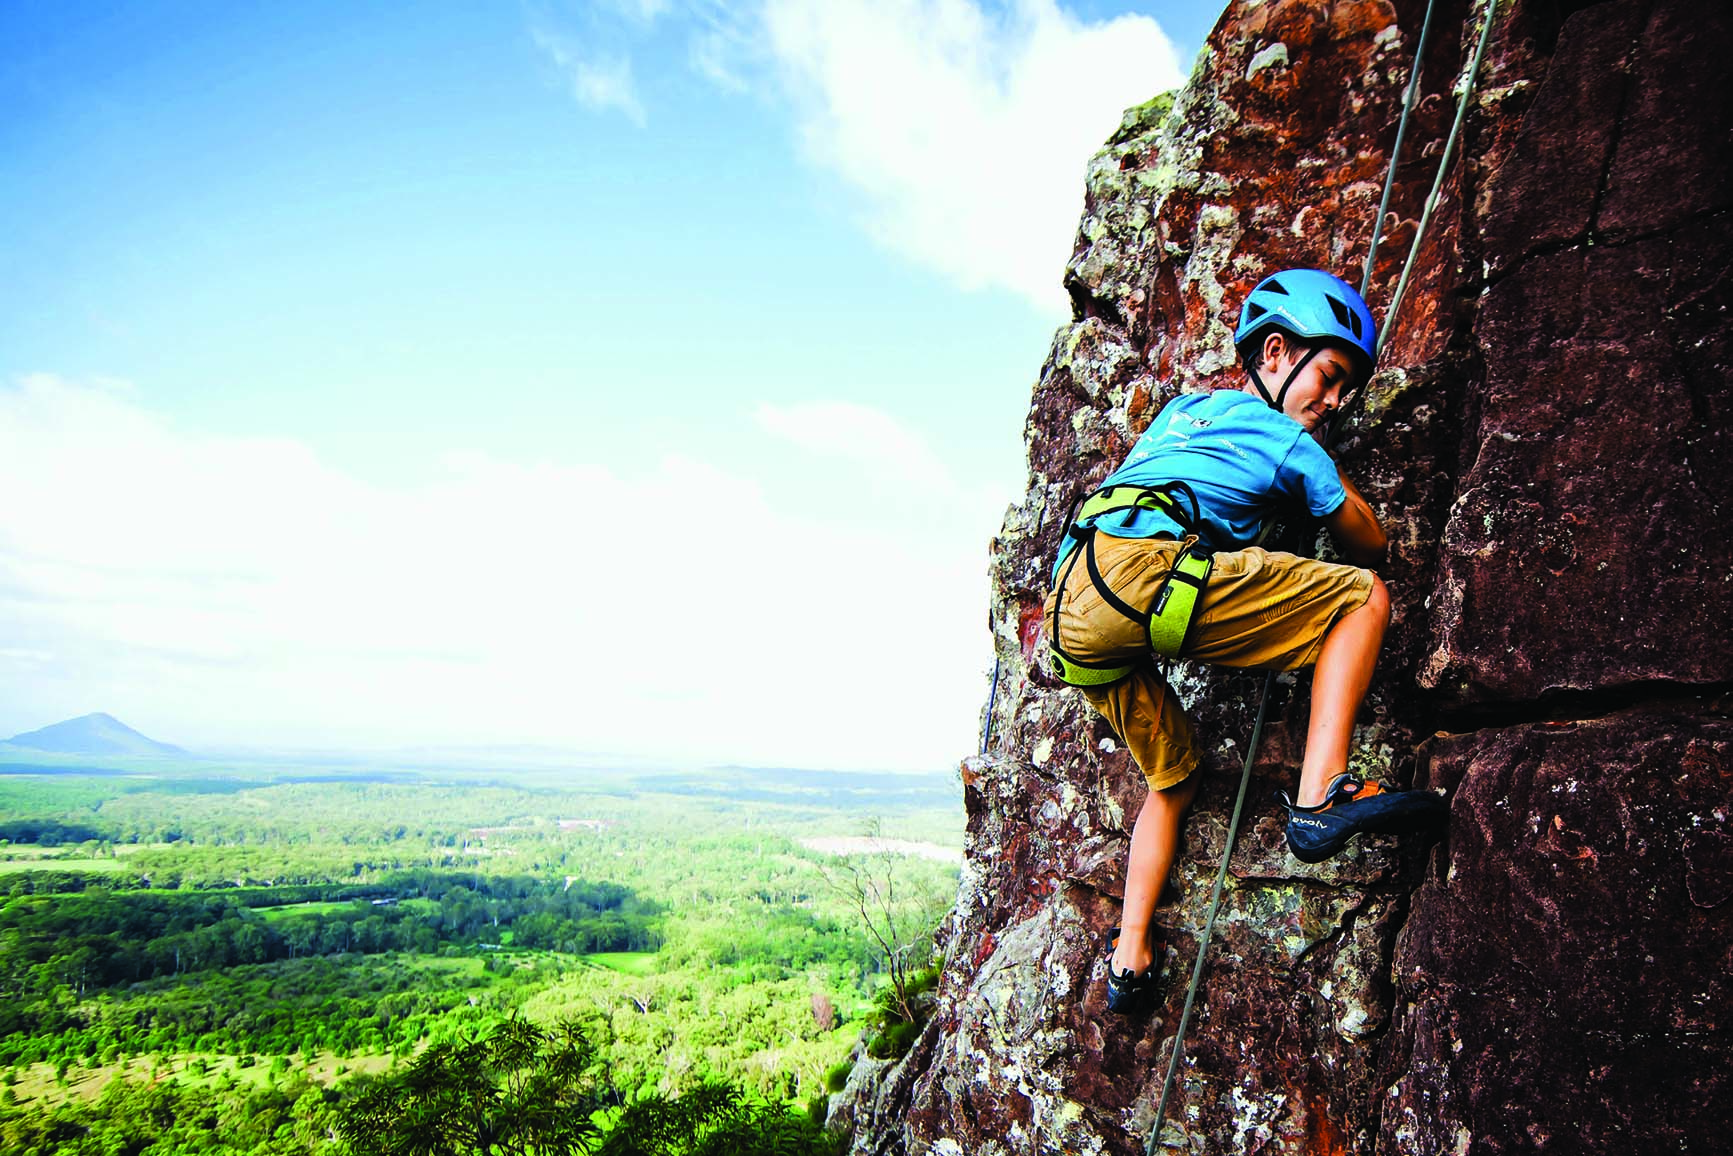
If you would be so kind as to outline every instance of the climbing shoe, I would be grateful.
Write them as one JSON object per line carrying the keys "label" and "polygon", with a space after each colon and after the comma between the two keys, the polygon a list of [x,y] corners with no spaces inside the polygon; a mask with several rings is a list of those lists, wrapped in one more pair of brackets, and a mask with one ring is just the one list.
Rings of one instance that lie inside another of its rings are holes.
{"label": "climbing shoe", "polygon": [[1286,835],[1290,852],[1302,862],[1317,863],[1338,853],[1356,833],[1403,834],[1421,830],[1443,821],[1449,808],[1444,798],[1429,791],[1401,791],[1345,773],[1337,775],[1327,787],[1324,803],[1316,807],[1302,807],[1292,802],[1286,791],[1277,792],[1277,798],[1289,812]]}
{"label": "climbing shoe", "polygon": [[1128,969],[1116,971],[1113,962],[1113,954],[1119,940],[1120,928],[1114,926],[1111,930],[1107,958],[1107,1008],[1119,1014],[1141,1014],[1153,1008],[1159,985],[1159,972],[1157,963],[1153,963],[1141,972]]}

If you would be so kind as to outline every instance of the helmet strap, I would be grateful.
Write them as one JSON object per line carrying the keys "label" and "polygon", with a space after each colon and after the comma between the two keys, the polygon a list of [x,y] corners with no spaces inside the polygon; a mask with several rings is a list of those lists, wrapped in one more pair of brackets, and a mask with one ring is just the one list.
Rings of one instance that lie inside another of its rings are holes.
{"label": "helmet strap", "polygon": [[1246,366],[1246,371],[1263,399],[1271,408],[1280,410],[1261,378],[1255,365],[1251,364],[1248,358]]}
{"label": "helmet strap", "polygon": [[1255,365],[1248,363],[1246,367],[1249,376],[1259,393],[1269,406],[1278,412],[1282,412],[1282,405],[1291,386],[1299,374],[1306,366],[1322,349],[1321,345],[1315,344],[1309,347],[1285,379],[1278,393],[1273,398],[1259,374]]}
{"label": "helmet strap", "polygon": [[[1279,412],[1283,412],[1282,407],[1289,389],[1299,374],[1322,349],[1321,345],[1314,344],[1310,346],[1285,379],[1274,401],[1269,404]],[[1267,401],[1268,393],[1264,390]],[[1263,389],[1261,381],[1258,386]]]}

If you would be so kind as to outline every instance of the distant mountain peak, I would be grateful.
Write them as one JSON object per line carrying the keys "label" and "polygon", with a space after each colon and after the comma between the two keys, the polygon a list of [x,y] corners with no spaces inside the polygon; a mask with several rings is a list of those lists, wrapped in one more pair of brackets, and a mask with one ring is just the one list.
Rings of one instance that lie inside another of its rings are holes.
{"label": "distant mountain peak", "polygon": [[74,754],[185,755],[185,751],[178,747],[151,739],[106,712],[96,712],[14,736],[6,741],[9,745],[48,752]]}

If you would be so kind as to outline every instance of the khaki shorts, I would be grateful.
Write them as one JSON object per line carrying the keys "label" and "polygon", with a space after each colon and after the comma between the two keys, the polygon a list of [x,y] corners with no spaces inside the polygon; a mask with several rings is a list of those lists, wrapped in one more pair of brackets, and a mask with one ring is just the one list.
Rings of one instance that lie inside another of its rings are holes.
{"label": "khaki shorts", "polygon": [[[1369,570],[1252,548],[1214,554],[1214,567],[1203,591],[1183,658],[1237,668],[1291,671],[1315,664],[1325,636],[1339,618],[1366,603],[1376,578]],[[1077,661],[1096,666],[1135,662],[1133,674],[1107,686],[1078,688],[1121,737],[1153,789],[1167,789],[1185,780],[1200,762],[1194,730],[1178,702],[1169,703],[1170,689],[1149,648],[1147,629],[1106,603],[1090,578],[1086,561],[1080,556],[1073,567],[1067,559],[1059,637],[1063,651]],[[1103,578],[1120,599],[1137,608],[1150,606],[1183,544],[1171,539],[1130,539],[1099,533],[1095,537],[1096,559]],[[1044,637],[1051,642],[1056,590],[1047,596]]]}

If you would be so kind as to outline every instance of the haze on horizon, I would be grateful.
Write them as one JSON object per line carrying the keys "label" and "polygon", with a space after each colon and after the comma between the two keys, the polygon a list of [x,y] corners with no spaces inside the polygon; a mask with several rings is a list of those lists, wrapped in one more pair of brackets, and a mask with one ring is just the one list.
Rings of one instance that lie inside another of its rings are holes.
{"label": "haze on horizon", "polygon": [[100,710],[178,746],[327,749],[532,745],[762,765],[936,769],[970,752],[988,684],[987,543],[1023,482],[1022,425],[1032,382],[1066,306],[1058,285],[1081,206],[1083,166],[1128,108],[1180,83],[1222,5],[896,0],[629,0],[393,12],[331,2],[257,9],[164,1],[73,7],[28,0],[0,11],[0,448],[0,733],[15,734]]}

